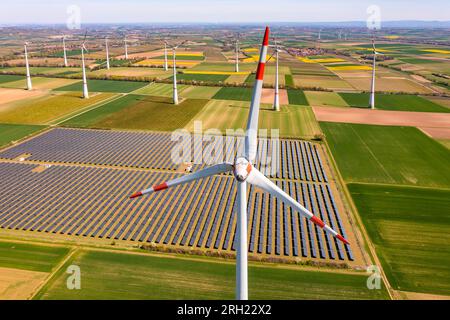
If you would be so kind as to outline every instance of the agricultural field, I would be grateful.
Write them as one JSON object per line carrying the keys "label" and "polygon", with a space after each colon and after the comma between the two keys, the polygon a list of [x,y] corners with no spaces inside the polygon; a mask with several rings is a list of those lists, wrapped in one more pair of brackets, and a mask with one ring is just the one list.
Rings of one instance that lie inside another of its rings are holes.
{"label": "agricultural field", "polygon": [[188,99],[181,101],[179,105],[174,106],[169,98],[134,95],[128,95],[99,107],[91,111],[87,112],[64,123],[63,125],[81,127],[108,128],[143,130],[166,131],[172,131],[184,127],[204,106],[208,100]]}
{"label": "agricultural field", "polygon": [[0,124],[0,147],[4,146],[14,141],[17,141],[34,133],[46,127],[43,126],[33,125],[8,124]]}
{"label": "agricultural field", "polygon": [[450,189],[435,189],[399,186],[350,184],[349,189],[365,226],[372,241],[391,285],[397,290],[447,295],[450,291],[450,249],[448,245],[450,238],[448,231],[450,227]]}
{"label": "agricultural field", "polygon": [[335,76],[313,75],[294,75],[293,77],[295,85],[306,88],[314,88],[314,87],[332,90],[354,90],[354,88],[347,82]]}
{"label": "agricultural field", "polygon": [[[177,75],[177,80],[196,81],[217,82],[223,82],[229,77],[228,75],[212,74],[196,74],[182,73]],[[173,80],[173,77],[169,78]]]}
{"label": "agricultural field", "polygon": [[307,100],[304,92],[300,90],[288,89],[287,92],[288,96],[289,104],[296,105],[303,105],[308,106],[309,104]]}
{"label": "agricultural field", "polygon": [[[136,90],[148,85],[148,82],[125,81],[103,80],[94,80],[92,79],[87,81],[88,88],[90,92],[103,92],[124,93],[128,93]],[[82,92],[82,81],[80,81],[70,85],[57,88],[56,91],[75,91]]]}
{"label": "agricultural field", "polygon": [[0,109],[0,122],[7,123],[30,124],[47,124],[64,116],[94,105],[110,98],[114,96],[114,94],[106,93],[96,94],[92,94],[89,99],[82,99],[79,93],[54,93],[40,98],[21,100],[8,107],[4,107]]}
{"label": "agricultural field", "polygon": [[[281,106],[280,112],[274,112],[271,105],[263,105],[260,110],[259,125],[259,129],[279,129],[280,137],[302,138],[311,139],[316,135],[322,133],[319,126],[310,107],[293,105],[285,106]],[[186,127],[189,131],[193,131],[194,127],[194,121],[202,121],[203,130],[207,130],[215,127],[225,133],[226,129],[240,129],[245,128],[249,109],[249,103],[242,101],[212,100],[198,113]]]}
{"label": "agricultural field", "polygon": [[19,81],[25,78],[21,75],[10,75],[0,74],[0,86],[4,87],[3,86],[4,84],[12,82]]}
{"label": "agricultural field", "polygon": [[0,241],[0,267],[19,269],[44,272],[49,272],[62,260],[64,256],[68,254],[69,249],[65,247],[55,246],[44,246],[32,244]]}
{"label": "agricultural field", "polygon": [[252,95],[253,92],[251,88],[231,87],[222,87],[213,97],[213,99],[222,100],[226,100],[247,101],[251,101]]}
{"label": "agricultural field", "polygon": [[[172,97],[173,95],[173,84],[155,83],[151,83],[146,86],[139,89],[134,92],[134,94],[145,95],[155,96],[168,97]],[[178,94],[182,96],[182,93],[190,86],[184,85],[179,85],[177,86]]]}
{"label": "agricultural field", "polygon": [[[234,263],[219,261],[208,261],[204,259],[188,259],[136,254],[130,254],[100,251],[80,251],[66,265],[73,264],[82,266],[83,274],[82,290],[67,290],[65,268],[61,269],[56,278],[46,285],[36,297],[38,299],[176,299],[233,299],[235,283],[235,267]],[[307,271],[299,269],[264,266],[258,266],[250,264],[249,271],[249,299],[388,299],[386,290],[368,290],[366,286],[366,275]]]}
{"label": "agricultural field", "polygon": [[347,107],[349,106],[343,98],[337,93],[333,92],[311,91],[305,91],[305,94],[309,105],[314,106],[324,106],[343,107]]}
{"label": "agricultural field", "polygon": [[[32,83],[33,89],[42,90],[51,90],[59,87],[73,84],[77,82],[78,80],[59,78],[34,77],[33,77],[32,78]],[[23,76],[22,79],[17,81],[5,83],[4,86],[5,88],[26,89],[26,80]]]}
{"label": "agricultural field", "polygon": [[186,88],[183,92],[182,96],[185,98],[190,99],[212,99],[212,98],[220,89],[220,87],[216,87],[196,86],[191,86]]}
{"label": "agricultural field", "polygon": [[161,68],[157,68],[125,67],[115,67],[108,70],[106,69],[102,69],[98,70],[88,73],[89,75],[102,77],[101,76],[121,77],[123,78],[132,77],[144,77],[164,79],[170,77],[172,74],[171,70],[167,71]]}
{"label": "agricultural field", "polygon": [[[449,113],[450,109],[429,100],[423,97],[414,95],[399,95],[379,94],[375,94],[376,104],[376,108],[383,110],[404,111],[427,112],[436,112]],[[346,101],[348,105],[355,107],[368,107],[370,95],[369,93],[340,93],[340,96]]]}
{"label": "agricultural field", "polygon": [[347,183],[356,182],[394,184],[398,184],[416,186],[450,188],[450,173],[448,169],[450,162],[450,151],[414,127],[397,127],[321,122],[320,126],[325,134],[332,153],[344,179]]}

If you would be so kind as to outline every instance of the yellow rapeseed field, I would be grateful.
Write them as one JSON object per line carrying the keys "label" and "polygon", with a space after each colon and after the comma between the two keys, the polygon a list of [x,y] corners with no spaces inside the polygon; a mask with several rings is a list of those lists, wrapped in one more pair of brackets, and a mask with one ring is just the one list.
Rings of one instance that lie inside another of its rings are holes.
{"label": "yellow rapeseed field", "polygon": [[187,74],[198,74],[217,75],[247,75],[251,73],[249,72],[234,72],[216,71],[197,71],[187,70],[182,73]]}
{"label": "yellow rapeseed field", "polygon": [[329,70],[334,71],[346,71],[363,70],[371,70],[373,69],[369,66],[360,65],[356,65],[354,66],[343,66],[327,67]]}
{"label": "yellow rapeseed field", "polygon": [[435,53],[446,54],[450,54],[450,51],[449,50],[433,49],[429,49],[425,50],[421,50],[425,52]]}

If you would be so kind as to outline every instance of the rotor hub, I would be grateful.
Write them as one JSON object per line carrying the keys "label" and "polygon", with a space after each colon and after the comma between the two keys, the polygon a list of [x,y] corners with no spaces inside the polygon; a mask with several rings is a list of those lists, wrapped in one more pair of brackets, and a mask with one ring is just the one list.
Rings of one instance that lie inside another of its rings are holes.
{"label": "rotor hub", "polygon": [[235,160],[233,173],[235,177],[239,182],[243,182],[246,181],[252,169],[252,165],[246,158],[240,157]]}

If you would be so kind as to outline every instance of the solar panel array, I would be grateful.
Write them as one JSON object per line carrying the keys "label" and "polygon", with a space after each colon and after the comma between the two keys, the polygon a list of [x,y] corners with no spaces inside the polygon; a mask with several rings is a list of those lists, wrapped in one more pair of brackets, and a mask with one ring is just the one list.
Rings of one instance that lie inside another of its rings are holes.
{"label": "solar panel array", "polygon": [[[4,228],[90,237],[163,244],[171,246],[194,247],[233,252],[235,246],[236,216],[234,179],[226,176],[215,176],[208,179],[204,183],[198,182],[178,187],[173,190],[134,200],[127,198],[131,193],[158,182],[174,178],[180,174],[170,173],[76,166],[54,165],[41,172],[32,172],[39,165],[1,162],[0,175],[2,179],[0,186],[0,227]],[[343,245],[269,195],[250,187],[248,204],[249,234],[249,251],[256,254],[275,256],[305,257],[343,261],[354,260],[350,246]],[[299,199],[314,213],[346,236],[344,228],[334,197],[328,184],[296,181],[283,181],[277,180],[277,184],[295,198]]]}
{"label": "solar panel array", "polygon": [[[179,142],[171,141],[171,134],[165,133],[150,133],[101,130],[87,130],[55,128],[30,140],[8,149],[0,153],[0,158],[7,159],[14,159],[24,154],[30,154],[27,160],[62,163],[89,164],[152,169],[160,169],[174,171],[180,166],[172,162],[171,155],[171,150]],[[255,166],[267,175],[278,178],[308,181],[323,182],[328,182],[316,145],[304,141],[280,139],[277,150],[274,145],[270,139],[260,139],[259,143],[257,159]],[[222,154],[220,158],[233,163],[236,152],[242,144],[242,140],[234,137],[226,137],[222,143]],[[203,152],[193,152],[209,147],[213,149],[220,142],[215,139],[210,145],[207,141],[199,142],[192,138],[191,145],[192,154],[189,161],[194,161],[194,154],[203,154]],[[265,164],[273,164],[272,157],[272,151],[276,149],[277,169],[272,172]],[[201,165],[194,165],[194,170],[205,167],[206,163]],[[205,163],[203,160],[198,163]]]}

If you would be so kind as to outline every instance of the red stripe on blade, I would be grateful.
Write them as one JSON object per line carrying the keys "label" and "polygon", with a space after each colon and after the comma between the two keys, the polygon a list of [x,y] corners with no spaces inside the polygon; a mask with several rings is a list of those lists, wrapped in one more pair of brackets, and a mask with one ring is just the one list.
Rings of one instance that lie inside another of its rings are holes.
{"label": "red stripe on blade", "polygon": [[337,236],[336,234],[336,238],[337,238],[341,241],[346,244],[350,244],[349,243],[345,238],[338,234]]}
{"label": "red stripe on blade", "polygon": [[269,42],[269,36],[270,30],[268,26],[267,26],[265,30],[265,33],[263,42],[263,46],[268,46]]}
{"label": "red stripe on blade", "polygon": [[260,63],[258,66],[258,67],[256,75],[256,80],[263,80],[264,76],[265,67],[265,63]]}
{"label": "red stripe on blade", "polygon": [[319,226],[322,228],[324,228],[325,225],[323,221],[315,216],[314,216],[310,218],[310,221]]}
{"label": "red stripe on blade", "polygon": [[162,183],[162,184],[154,186],[153,187],[154,192],[157,192],[168,188],[167,183]]}
{"label": "red stripe on blade", "polygon": [[136,198],[142,196],[143,195],[142,192],[138,192],[136,193],[131,196],[130,195],[130,199]]}

